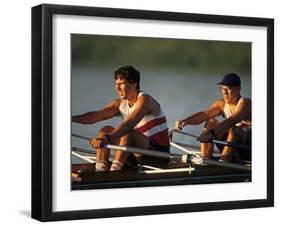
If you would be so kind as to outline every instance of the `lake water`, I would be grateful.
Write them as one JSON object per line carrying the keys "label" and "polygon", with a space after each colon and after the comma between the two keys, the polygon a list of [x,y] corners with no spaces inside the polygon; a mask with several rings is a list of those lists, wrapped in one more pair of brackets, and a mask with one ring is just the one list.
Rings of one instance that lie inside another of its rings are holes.
{"label": "lake water", "polygon": [[[142,90],[152,96],[159,102],[167,117],[169,129],[174,127],[175,120],[184,118],[196,112],[204,109],[217,99],[221,98],[219,89],[217,84],[221,79],[224,74],[197,74],[193,72],[169,71],[161,71],[141,70],[141,81],[140,85]],[[71,92],[72,115],[76,115],[86,112],[97,110],[103,107],[112,100],[118,97],[114,89],[114,84],[113,73],[116,68],[100,69],[92,67],[84,68],[74,67],[72,70],[72,88]],[[100,128],[106,125],[116,126],[121,120],[120,116],[115,118],[91,125],[81,125],[76,123],[72,123],[72,133],[78,134],[83,136],[92,137],[97,135]],[[242,86],[241,94],[245,97],[251,97],[251,75],[241,74]],[[87,141],[72,137],[72,146],[90,149],[87,143]],[[198,126],[186,126],[184,130],[199,136],[202,129],[203,124]],[[177,135],[175,138],[179,141],[195,145],[198,145],[195,138],[188,137],[184,137]],[[77,162],[77,158],[73,158],[73,162]],[[171,152],[177,152],[174,148]]]}

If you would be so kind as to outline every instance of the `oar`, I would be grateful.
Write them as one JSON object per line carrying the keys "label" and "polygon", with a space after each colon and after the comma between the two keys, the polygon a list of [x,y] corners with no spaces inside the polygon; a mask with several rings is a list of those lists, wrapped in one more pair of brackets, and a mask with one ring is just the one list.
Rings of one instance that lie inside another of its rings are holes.
{"label": "oar", "polygon": [[[180,155],[171,155],[170,153],[158,151],[145,149],[133,147],[117,145],[107,144],[106,144],[102,146],[104,147],[102,148],[106,148],[115,150],[119,150],[130,153],[137,153],[154,157],[164,158],[167,159],[180,159],[183,157]],[[72,134],[72,136],[86,140],[90,140],[91,138],[75,134]]]}
{"label": "oar", "polygon": [[[131,147],[116,145],[106,144],[108,145],[104,145],[104,148],[107,148],[117,150],[121,150],[125,152],[134,153],[139,153],[145,155],[162,158],[169,159],[176,159],[180,160],[185,163],[190,161],[189,160],[190,158],[192,163],[192,157],[197,157],[198,159],[198,155],[191,154],[189,150],[184,151],[188,154],[186,155],[172,155],[168,153],[158,151],[143,149],[132,147]],[[203,158],[202,159],[203,164],[206,164],[219,166],[244,170],[251,171],[251,167],[244,166],[239,164],[224,162],[220,162]],[[171,143],[172,146],[176,145],[173,143]]]}
{"label": "oar", "polygon": [[83,160],[88,162],[91,163],[95,163],[95,161],[83,156],[83,155],[80,154],[74,151],[72,151],[72,154],[77,157],[83,159]]}
{"label": "oar", "polygon": [[234,148],[247,150],[251,150],[251,147],[250,146],[236,143],[229,142],[225,141],[217,140],[212,140],[212,142],[216,144],[220,144],[226,146],[232,147]]}
{"label": "oar", "polygon": [[172,129],[170,129],[169,132],[171,135],[174,131],[175,132],[185,135],[198,139],[198,136],[192,134],[187,132],[185,132],[181,130],[174,128]]}
{"label": "oar", "polygon": [[[107,144],[102,147],[105,148],[116,150],[121,150],[125,152],[132,153],[137,153],[150,156],[155,157],[163,158],[173,160],[171,159],[180,160],[185,163],[190,161],[189,160],[190,158],[192,162],[192,157],[198,157],[198,155],[195,155],[191,153],[188,149],[182,150],[185,148],[180,149],[188,154],[184,155],[172,154],[168,153],[159,151],[145,149],[133,147],[124,146],[118,145]],[[222,166],[227,167],[240,169],[247,170],[252,170],[250,169],[252,168],[241,165],[231,163],[214,161],[215,160],[202,159],[204,163],[212,165]],[[89,138],[81,136],[76,134],[71,134],[74,136],[83,139],[89,140]],[[175,146],[175,143],[171,142],[171,146]]]}
{"label": "oar", "polygon": [[124,146],[118,145],[107,144],[103,145],[103,148],[106,148],[115,150],[119,150],[130,153],[137,153],[149,156],[163,158],[168,159],[172,159],[176,157],[176,156],[170,154],[170,153],[158,151],[147,149],[138,148],[134,147]]}
{"label": "oar", "polygon": [[[222,145],[231,147],[241,149],[247,150],[251,150],[251,147],[250,146],[236,143],[224,141],[218,140],[215,140],[217,139],[211,141],[215,144],[220,144]],[[169,131],[171,132],[169,133],[175,132],[185,135],[198,139],[198,136],[194,135],[190,133],[185,132],[177,129],[173,129]]]}
{"label": "oar", "polygon": [[88,140],[88,142],[91,138],[84,136],[83,136],[76,134],[72,133],[72,136],[75,137],[80,138],[86,140]]}

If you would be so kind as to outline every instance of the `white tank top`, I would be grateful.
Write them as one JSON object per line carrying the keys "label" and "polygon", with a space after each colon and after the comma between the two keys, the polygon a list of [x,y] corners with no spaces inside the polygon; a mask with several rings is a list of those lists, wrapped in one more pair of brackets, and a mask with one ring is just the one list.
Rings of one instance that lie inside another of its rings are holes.
{"label": "white tank top", "polygon": [[[230,109],[230,107],[228,103],[225,103],[224,108],[224,114],[225,118],[229,118],[232,114],[232,113]],[[249,127],[253,126],[252,125],[251,121],[246,120],[242,120],[242,121],[236,124],[236,126]],[[242,98],[240,98],[235,108],[235,111],[237,107],[241,102]]]}
{"label": "white tank top", "polygon": [[[160,115],[156,116],[149,114],[144,116],[142,120],[136,125],[134,129],[138,132],[153,140],[160,145],[167,146],[169,146],[168,127],[166,117],[160,106]],[[125,120],[126,120],[128,116],[129,115],[135,110],[136,106],[136,104],[130,107],[129,105],[129,101],[125,99],[121,99],[121,102],[119,108],[120,113],[124,121]],[[139,92],[138,97],[138,98],[143,95],[147,95],[147,94],[143,92]]]}

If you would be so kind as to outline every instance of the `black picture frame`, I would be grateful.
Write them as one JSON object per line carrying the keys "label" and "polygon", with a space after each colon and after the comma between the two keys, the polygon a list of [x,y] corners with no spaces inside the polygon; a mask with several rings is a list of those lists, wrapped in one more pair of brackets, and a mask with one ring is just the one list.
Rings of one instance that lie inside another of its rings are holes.
{"label": "black picture frame", "polygon": [[[115,217],[143,215],[203,211],[266,207],[270,207],[274,205],[274,94],[274,19],[230,16],[212,15],[137,10],[125,9],[88,7],[78,6],[54,5],[44,4],[32,8],[32,218],[42,221],[71,220],[76,219]],[[89,210],[53,211],[52,172],[53,118],[52,114],[53,110],[53,85],[52,70],[53,66],[52,59],[53,55],[52,36],[52,19],[55,14],[88,16],[116,18],[170,21],[202,23],[229,25],[239,25],[263,27],[267,28],[267,98],[267,129],[266,133],[267,137],[267,179],[266,183],[267,193],[267,197],[263,199],[237,201],[194,203],[151,206],[97,209]]]}

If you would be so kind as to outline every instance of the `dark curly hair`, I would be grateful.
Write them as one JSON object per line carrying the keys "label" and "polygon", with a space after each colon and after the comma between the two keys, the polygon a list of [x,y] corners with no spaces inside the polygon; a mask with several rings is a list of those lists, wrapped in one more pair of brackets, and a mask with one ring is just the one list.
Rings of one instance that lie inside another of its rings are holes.
{"label": "dark curly hair", "polygon": [[118,69],[114,72],[114,78],[115,80],[120,79],[124,79],[130,83],[130,84],[135,83],[137,84],[137,86],[136,88],[138,92],[140,89],[140,72],[133,67],[134,66],[126,65],[128,66],[123,66]]}

